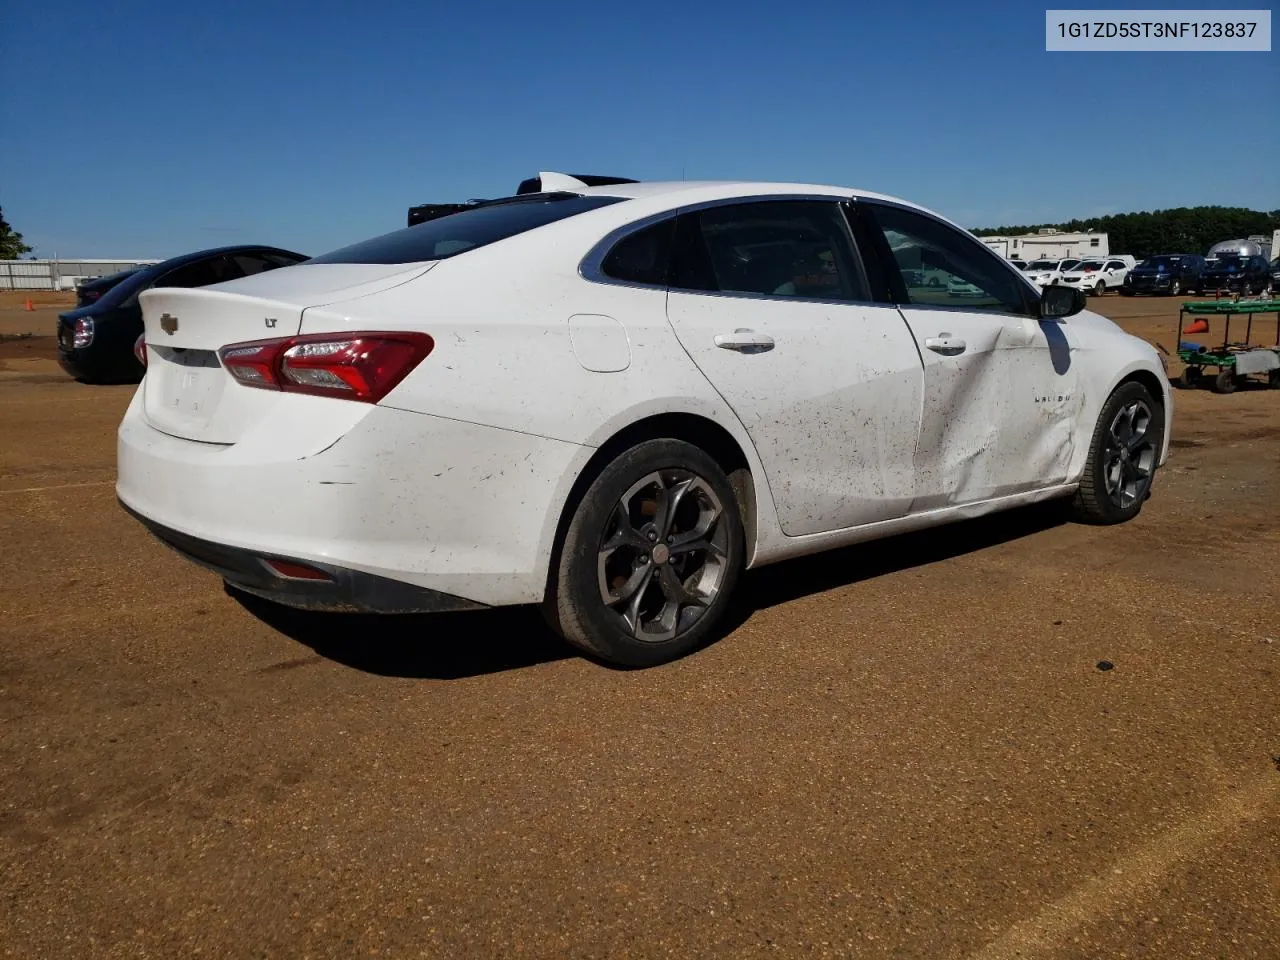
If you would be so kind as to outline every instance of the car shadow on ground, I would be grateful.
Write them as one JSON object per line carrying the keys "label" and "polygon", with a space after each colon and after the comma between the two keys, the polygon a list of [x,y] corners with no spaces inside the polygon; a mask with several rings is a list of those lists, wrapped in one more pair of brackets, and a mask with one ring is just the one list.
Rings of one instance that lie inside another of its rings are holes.
{"label": "car shadow on ground", "polygon": [[[523,668],[578,656],[579,652],[554,635],[533,607],[513,607],[471,612],[413,615],[374,615],[314,612],[290,608],[226,587],[226,592],[261,622],[331,660],[372,674],[419,679],[459,679]],[[909,568],[928,565],[1039,533],[1066,522],[1061,503],[1047,503],[783,562],[746,572],[718,633],[723,636],[743,625],[756,611]]]}
{"label": "car shadow on ground", "polygon": [[382,615],[309,611],[291,608],[227,587],[226,592],[261,622],[331,660],[362,671],[379,675],[423,679],[458,679],[517,669],[576,656],[576,651],[553,633],[533,607],[510,607],[452,613]]}

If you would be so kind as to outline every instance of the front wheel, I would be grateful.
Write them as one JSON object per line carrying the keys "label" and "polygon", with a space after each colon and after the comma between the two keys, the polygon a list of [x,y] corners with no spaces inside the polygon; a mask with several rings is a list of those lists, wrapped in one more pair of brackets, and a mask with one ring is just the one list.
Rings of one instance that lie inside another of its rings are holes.
{"label": "front wheel", "polygon": [[1215,378],[1214,385],[1214,391],[1221,394],[1227,394],[1232,393],[1237,389],[1238,382],[1233,368],[1222,368]]}
{"label": "front wheel", "polygon": [[1093,433],[1083,475],[1072,506],[1073,517],[1081,522],[1096,524],[1113,524],[1128,521],[1138,514],[1150,493],[1163,440],[1163,411],[1146,387],[1134,380],[1118,386],[1104,405]]}
{"label": "front wheel", "polygon": [[707,642],[727,606],[744,561],[744,536],[737,498],[723,470],[704,450],[681,440],[658,439],[639,443],[609,463],[589,486],[569,522],[542,610],[548,621],[566,640],[611,664],[626,667],[651,667],[683,656]]}
{"label": "front wheel", "polygon": [[1104,281],[1099,280],[1091,293],[1095,296],[1103,296],[1105,293],[1107,288]]}
{"label": "front wheel", "polygon": [[1170,295],[1175,297],[1180,295],[1182,291],[1181,281],[1176,279],[1172,281],[1170,288]]}

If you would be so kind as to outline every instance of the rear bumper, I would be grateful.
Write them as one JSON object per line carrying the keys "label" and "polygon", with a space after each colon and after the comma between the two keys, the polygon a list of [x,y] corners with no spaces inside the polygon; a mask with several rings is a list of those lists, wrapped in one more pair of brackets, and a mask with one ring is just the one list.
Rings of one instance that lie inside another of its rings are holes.
{"label": "rear bumper", "polygon": [[57,360],[63,370],[76,380],[106,380],[124,382],[138,382],[141,378],[143,371],[133,354],[131,345],[125,350],[112,338],[110,326],[104,325],[95,336],[94,341],[87,346],[77,348],[72,345],[73,333],[72,327],[60,319],[57,330]]}
{"label": "rear bumper", "polygon": [[[301,452],[289,439],[314,427],[315,412],[298,403],[264,417],[235,445],[199,443],[170,436],[151,427],[141,411],[140,389],[119,428],[117,497],[128,510],[172,546],[251,591],[302,591],[296,581],[262,583],[261,557],[291,560],[336,573],[344,603],[387,609],[383,600],[367,597],[393,589],[359,575],[423,590],[444,600],[399,593],[391,603],[396,609],[456,609],[455,600],[488,606],[538,602],[543,596],[559,512],[574,478],[593,450],[582,446],[506,430],[376,406],[317,452]],[[320,416],[332,413],[321,398],[315,398]]]}
{"label": "rear bumper", "polygon": [[86,381],[107,381],[115,383],[137,383],[141,378],[142,372],[131,355],[127,360],[119,357],[104,359],[94,354],[91,347],[87,350],[69,350],[59,347],[57,355],[59,366],[74,379]]}
{"label": "rear bumper", "polygon": [[308,561],[308,565],[329,575],[330,581],[287,578],[273,572],[264,561],[269,559],[299,562],[298,558],[259,553],[191,536],[157,523],[120,502],[123,509],[144,525],[157,539],[190,561],[223,577],[226,582],[244,591],[285,605],[302,609],[374,613],[419,613],[482,609],[484,604],[356,570]]}

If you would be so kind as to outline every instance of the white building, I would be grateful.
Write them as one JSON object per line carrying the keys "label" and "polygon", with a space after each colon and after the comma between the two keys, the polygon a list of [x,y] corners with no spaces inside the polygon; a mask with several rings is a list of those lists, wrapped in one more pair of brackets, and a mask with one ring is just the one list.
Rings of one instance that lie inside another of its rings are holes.
{"label": "white building", "polygon": [[88,259],[66,260],[30,259],[26,260],[0,260],[0,289],[53,290],[69,290],[85,280],[104,276],[128,269],[161,262],[153,259]]}
{"label": "white building", "polygon": [[1039,259],[1060,259],[1070,257],[1104,257],[1110,254],[1107,233],[1075,233],[1061,232],[1051,228],[1043,228],[1034,233],[1015,236],[990,236],[979,238],[987,245],[1006,259],[1020,259],[1028,262]]}

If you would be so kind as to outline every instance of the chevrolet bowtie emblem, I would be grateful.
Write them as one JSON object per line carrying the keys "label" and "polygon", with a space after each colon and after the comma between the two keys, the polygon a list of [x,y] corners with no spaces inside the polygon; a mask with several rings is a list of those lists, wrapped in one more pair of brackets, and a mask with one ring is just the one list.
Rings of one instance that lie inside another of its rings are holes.
{"label": "chevrolet bowtie emblem", "polygon": [[165,333],[171,335],[175,333],[178,327],[178,318],[167,313],[163,313],[160,319],[160,327]]}

